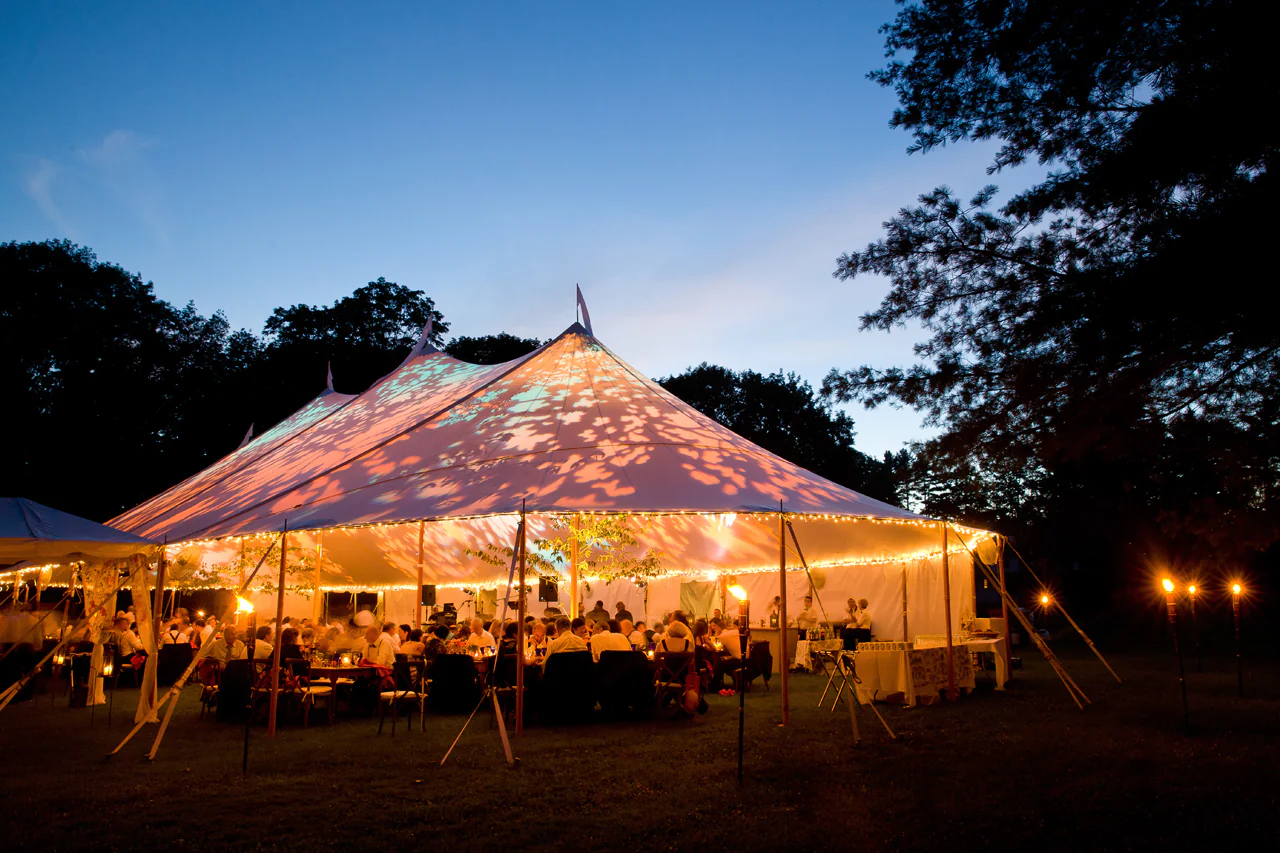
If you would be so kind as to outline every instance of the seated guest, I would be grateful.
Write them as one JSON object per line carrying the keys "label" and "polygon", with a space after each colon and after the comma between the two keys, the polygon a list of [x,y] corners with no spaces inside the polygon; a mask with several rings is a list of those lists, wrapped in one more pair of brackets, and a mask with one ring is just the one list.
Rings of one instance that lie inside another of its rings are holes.
{"label": "seated guest", "polygon": [[174,618],[161,633],[159,640],[159,646],[191,644],[191,631],[182,618]]}
{"label": "seated guest", "polygon": [[123,661],[136,656],[146,657],[146,652],[140,639],[130,625],[130,618],[127,616],[117,617],[113,630],[119,655]]}
{"label": "seated guest", "polygon": [[648,635],[645,622],[641,621],[636,623],[634,628],[629,636],[630,642],[638,648],[644,648],[649,643]]}
{"label": "seated guest", "polygon": [[302,629],[299,636],[299,643],[304,653],[308,654],[315,650],[316,644],[315,629],[309,626]]}
{"label": "seated guest", "polygon": [[192,644],[196,649],[200,648],[204,641],[205,637],[206,621],[202,618],[198,618],[194,624],[191,634],[192,640]]}
{"label": "seated guest", "polygon": [[690,629],[681,622],[673,619],[668,628],[666,633],[657,643],[656,651],[661,652],[669,652],[678,653],[694,651],[695,646]]}
{"label": "seated guest", "polygon": [[281,648],[281,660],[298,659],[303,659],[304,655],[299,643],[299,631],[295,628],[290,626],[283,629],[280,636]]}
{"label": "seated guest", "polygon": [[397,652],[403,652],[402,644],[407,641],[410,633],[412,629],[410,625],[406,624],[402,624],[398,626],[398,630],[393,636],[393,642],[396,647]]}
{"label": "seated guest", "polygon": [[540,622],[535,622],[526,638],[526,660],[531,663],[536,662],[544,654],[549,643],[546,625]]}
{"label": "seated guest", "polygon": [[223,628],[222,635],[210,642],[207,659],[211,659],[223,664],[231,660],[242,659],[246,658],[246,646],[239,638],[239,632],[235,625],[228,624]]}
{"label": "seated guest", "polygon": [[606,650],[631,651],[631,645],[629,639],[620,632],[620,626],[617,620],[610,619],[607,623],[597,623],[603,626],[601,630],[591,637],[590,646],[594,659],[598,661],[602,652]]}
{"label": "seated guest", "polygon": [[211,615],[205,618],[205,626],[201,638],[201,643],[210,641],[218,633],[218,620]]}
{"label": "seated guest", "polygon": [[466,640],[466,644],[468,648],[487,648],[497,645],[494,636],[487,630],[485,630],[484,622],[478,618],[474,618],[471,622],[471,634]]}
{"label": "seated guest", "polygon": [[393,667],[395,660],[395,652],[388,633],[380,630],[376,625],[370,625],[365,632],[366,643],[362,656],[362,661],[366,661],[389,668]]}
{"label": "seated guest", "polygon": [[727,657],[735,659],[741,657],[740,636],[737,626],[729,626],[720,631],[717,637]]}
{"label": "seated guest", "polygon": [[548,644],[547,650],[543,663],[544,668],[548,659],[555,653],[564,652],[589,651],[589,647],[586,641],[580,634],[585,632],[586,620],[582,617],[577,617],[571,621],[565,617],[561,617],[557,619],[557,638]]}
{"label": "seated guest", "polygon": [[327,654],[331,654],[337,651],[337,646],[341,636],[341,629],[336,626],[330,626],[316,642],[316,649],[321,652]]}
{"label": "seated guest", "polygon": [[418,629],[411,629],[406,632],[407,639],[401,642],[399,652],[412,657],[421,657],[425,649],[424,643],[422,642],[423,632]]}
{"label": "seated guest", "polygon": [[630,638],[635,629],[633,623],[629,620],[618,620],[619,632],[622,636],[628,639],[630,645]]}
{"label": "seated guest", "polygon": [[695,621],[693,629],[693,637],[695,646],[711,651],[715,651],[715,647],[708,623],[705,619],[699,619]]}
{"label": "seated guest", "polygon": [[437,623],[424,637],[422,657],[425,661],[432,661],[441,654],[447,653],[446,642],[449,636],[449,630],[447,626]]}
{"label": "seated guest", "polygon": [[271,629],[268,625],[258,626],[255,635],[256,641],[254,645],[254,660],[260,660],[270,658],[275,647],[267,640],[271,635]]}
{"label": "seated guest", "polygon": [[724,688],[724,677],[727,672],[735,672],[741,665],[741,639],[736,625],[722,629],[717,636],[724,653],[718,658],[713,675],[712,687],[717,691]]}

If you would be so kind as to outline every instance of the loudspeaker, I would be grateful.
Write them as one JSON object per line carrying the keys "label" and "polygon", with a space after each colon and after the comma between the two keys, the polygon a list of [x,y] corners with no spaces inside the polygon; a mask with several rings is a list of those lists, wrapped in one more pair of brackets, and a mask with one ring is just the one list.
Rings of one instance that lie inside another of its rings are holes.
{"label": "loudspeaker", "polygon": [[435,585],[423,585],[421,588],[421,604],[424,606],[435,606],[436,602],[436,589]]}
{"label": "loudspeaker", "polygon": [[558,601],[558,588],[555,582],[540,578],[538,588],[538,600],[542,602]]}

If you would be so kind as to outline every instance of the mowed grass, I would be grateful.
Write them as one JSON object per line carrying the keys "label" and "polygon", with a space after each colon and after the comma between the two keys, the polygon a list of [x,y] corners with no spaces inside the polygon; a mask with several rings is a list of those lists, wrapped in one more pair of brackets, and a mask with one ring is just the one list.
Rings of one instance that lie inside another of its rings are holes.
{"label": "mowed grass", "polygon": [[779,682],[748,694],[744,784],[736,783],[737,700],[712,696],[710,713],[693,721],[603,722],[573,729],[532,727],[515,743],[518,765],[508,769],[490,716],[478,714],[445,768],[438,764],[465,717],[428,717],[427,731],[376,735],[377,719],[343,719],[335,727],[286,725],[273,741],[254,728],[248,776],[241,774],[242,727],[198,720],[197,687],[186,690],[156,761],[144,760],[156,729],[150,725],[115,758],[103,757],[122,739],[136,690],[121,690],[110,730],[101,708],[91,730],[88,712],[41,700],[12,706],[0,715],[6,784],[0,807],[0,835],[7,850],[343,849],[558,850],[751,850],[1014,849],[1223,849],[1277,841],[1280,785],[1280,666],[1254,663],[1248,668],[1248,699],[1236,698],[1233,660],[1206,658],[1204,674],[1188,673],[1194,736],[1184,736],[1173,656],[1116,654],[1110,660],[1127,682],[1119,686],[1088,653],[1068,646],[1058,651],[1094,704],[1078,711],[1047,665],[1024,650],[1025,667],[1004,694],[985,686],[954,704],[916,709],[878,706],[899,737],[891,742],[869,709],[859,709],[862,744],[853,745],[847,712],[816,708],[824,677],[793,676],[791,725],[781,729]]}

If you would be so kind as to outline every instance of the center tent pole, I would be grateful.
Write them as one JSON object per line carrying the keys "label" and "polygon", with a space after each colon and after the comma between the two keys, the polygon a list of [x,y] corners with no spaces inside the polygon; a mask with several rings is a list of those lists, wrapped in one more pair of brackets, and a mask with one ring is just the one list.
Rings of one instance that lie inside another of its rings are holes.
{"label": "center tent pole", "polygon": [[280,666],[282,647],[281,639],[285,590],[285,576],[287,561],[287,518],[282,526],[280,566],[278,585],[275,631],[273,637],[271,695],[270,693],[268,736],[275,737],[276,728],[280,681]]}
{"label": "center tent pole", "polygon": [[314,583],[313,613],[312,620],[318,628],[321,622],[322,610],[322,594],[320,586],[321,580],[321,568],[323,557],[323,531],[317,531],[317,553]]}
{"label": "center tent pole", "polygon": [[[1007,597],[1001,594],[1001,615],[1004,625],[1003,650],[1005,661],[1006,678],[1011,680],[1013,670],[1011,648],[1011,627]],[[1006,567],[1005,546],[1006,540],[1002,537],[998,542],[998,550],[997,554],[1000,590],[1006,590]]]}
{"label": "center tent pole", "polygon": [[780,589],[779,621],[780,625],[779,661],[782,705],[782,726],[789,725],[789,659],[787,647],[787,608],[785,517],[781,500],[778,518]]}
{"label": "center tent pole", "polygon": [[904,561],[902,568],[902,640],[904,644],[909,642],[908,601],[907,585],[908,581],[907,574],[907,565]]}
{"label": "center tent pole", "polygon": [[526,569],[527,526],[524,499],[522,504],[519,528],[520,540],[518,544],[519,553],[518,574],[518,601],[516,655],[516,710],[515,733],[518,737],[523,734],[524,704],[524,680],[525,659],[524,655],[525,633],[526,599],[525,587]]}
{"label": "center tent pole", "polygon": [[570,546],[570,597],[569,616],[571,620],[578,616],[578,564],[579,560],[578,547],[578,532],[580,524],[579,517],[576,513],[571,520],[572,532]]}
{"label": "center tent pole", "polygon": [[955,677],[953,640],[951,618],[951,596],[949,574],[948,545],[947,526],[945,522],[939,522],[942,534],[942,556],[941,561],[943,577],[944,610],[948,683],[948,698],[954,701],[958,698]]}
{"label": "center tent pole", "polygon": [[425,521],[420,519],[418,535],[417,582],[418,593],[415,608],[415,627],[420,630],[422,626],[422,594],[424,583],[424,547]]}

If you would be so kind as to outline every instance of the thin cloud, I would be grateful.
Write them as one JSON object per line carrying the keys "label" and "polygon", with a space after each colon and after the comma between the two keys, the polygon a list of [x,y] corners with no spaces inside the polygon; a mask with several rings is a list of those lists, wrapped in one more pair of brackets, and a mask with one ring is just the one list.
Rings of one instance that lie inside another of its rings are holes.
{"label": "thin cloud", "polygon": [[153,140],[128,129],[117,129],[106,134],[98,145],[77,150],[78,157],[120,202],[144,223],[163,244],[168,242],[168,207],[165,195],[145,153],[153,147]]}
{"label": "thin cloud", "polygon": [[68,237],[77,239],[75,231],[67,222],[60,207],[53,198],[52,187],[54,180],[60,173],[60,168],[57,163],[46,158],[40,158],[36,163],[35,167],[24,175],[24,191],[32,200],[43,215]]}

